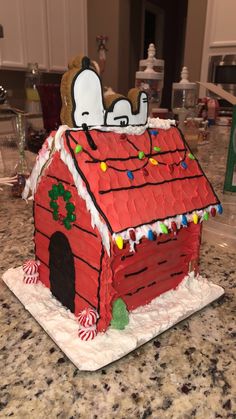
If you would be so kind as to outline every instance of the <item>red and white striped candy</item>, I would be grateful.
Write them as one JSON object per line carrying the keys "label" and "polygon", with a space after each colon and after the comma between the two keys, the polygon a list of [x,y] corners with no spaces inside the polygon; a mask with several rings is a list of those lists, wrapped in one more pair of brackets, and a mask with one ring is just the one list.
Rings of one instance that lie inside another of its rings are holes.
{"label": "red and white striped candy", "polygon": [[24,262],[22,267],[25,274],[30,275],[36,275],[34,274],[38,273],[38,267],[39,263],[37,261],[33,260],[28,260]]}
{"label": "red and white striped candy", "polygon": [[97,312],[93,309],[89,307],[81,311],[78,316],[78,321],[80,325],[86,328],[86,327],[90,327],[94,325],[96,323],[98,316]]}
{"label": "red and white striped candy", "polygon": [[96,327],[92,327],[90,328],[80,328],[78,332],[78,335],[80,339],[84,341],[88,341],[94,339],[96,337],[97,333]]}
{"label": "red and white striped candy", "polygon": [[24,275],[23,282],[26,284],[34,284],[38,283],[39,275],[37,272],[36,274],[32,275]]}

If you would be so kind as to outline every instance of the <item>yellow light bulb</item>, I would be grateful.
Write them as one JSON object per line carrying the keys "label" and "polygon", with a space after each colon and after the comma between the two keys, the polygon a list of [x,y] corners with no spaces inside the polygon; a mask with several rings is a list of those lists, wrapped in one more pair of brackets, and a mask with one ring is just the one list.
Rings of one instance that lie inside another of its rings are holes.
{"label": "yellow light bulb", "polygon": [[198,216],[195,212],[193,215],[193,223],[196,224],[198,223]]}
{"label": "yellow light bulb", "polygon": [[117,246],[121,251],[123,248],[123,238],[121,236],[117,236],[115,239]]}
{"label": "yellow light bulb", "polygon": [[149,158],[149,162],[153,165],[158,165],[158,161],[153,158]]}
{"label": "yellow light bulb", "polygon": [[101,162],[100,165],[101,170],[104,172],[106,172],[107,168],[107,164],[105,162]]}

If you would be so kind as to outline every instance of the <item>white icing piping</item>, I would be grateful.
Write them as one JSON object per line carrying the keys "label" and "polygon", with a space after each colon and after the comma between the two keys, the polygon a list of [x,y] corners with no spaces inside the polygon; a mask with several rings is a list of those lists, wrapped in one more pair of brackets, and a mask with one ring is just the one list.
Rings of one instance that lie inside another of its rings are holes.
{"label": "white icing piping", "polygon": [[[148,118],[148,120],[146,124],[142,126],[128,126],[124,127],[118,126],[97,126],[89,127],[90,130],[95,129],[105,132],[113,132],[121,134],[124,133],[130,135],[140,135],[144,133],[147,128],[153,128],[167,130],[171,128],[171,126],[175,125],[177,121],[169,119],[152,118]],[[71,130],[76,130],[74,131],[82,130],[81,126],[76,128],[68,128]]]}
{"label": "white icing piping", "polygon": [[22,194],[22,198],[26,200],[28,197],[31,189],[32,195],[33,197],[36,190],[38,182],[40,181],[40,175],[44,165],[47,163],[47,168],[49,164],[50,151],[51,152],[52,151],[53,137],[49,136],[45,141],[36,159],[36,161],[30,176],[26,181],[25,187]]}
{"label": "white icing piping", "polygon": [[[135,244],[139,244],[140,240],[143,238],[148,237],[148,233],[151,229],[151,231],[158,236],[163,233],[161,226],[164,224],[168,229],[170,233],[172,230],[171,223],[175,221],[177,229],[184,228],[188,226],[182,224],[182,215],[176,215],[178,216],[168,218],[162,221],[157,221],[152,224],[147,224],[140,226],[136,228],[131,227],[119,233],[113,233],[112,240],[115,242],[118,237],[122,237],[123,241],[128,241],[130,246],[130,252],[135,252]],[[196,213],[198,217],[198,224],[204,221],[203,215],[206,213],[210,214],[213,207],[217,211],[218,204],[206,207],[204,210],[194,210],[193,212],[185,214],[188,223],[193,222],[194,216]],[[135,232],[136,239],[134,242],[130,237],[130,230]]]}
{"label": "white icing piping", "polygon": [[52,162],[52,157],[56,149],[56,145],[59,142],[62,135],[69,127],[66,125],[61,125],[57,131],[54,138],[51,134],[46,140],[45,140],[42,147],[39,152],[37,156],[36,161],[31,173],[30,177],[26,180],[26,184],[22,194],[22,199],[27,199],[29,195],[30,189],[32,193],[33,198],[39,182],[40,182],[42,173],[44,166],[48,168],[50,164],[50,159]]}
{"label": "white icing piping", "polygon": [[[60,155],[62,160],[68,168],[72,176],[79,195],[85,202],[87,210],[91,213],[91,224],[94,229],[95,225],[98,229],[101,236],[102,242],[109,256],[110,254],[110,246],[109,231],[106,224],[102,221],[100,215],[93,202],[90,196],[82,179],[76,169],[74,163],[73,159],[70,154],[67,153],[65,149],[62,146],[61,148],[62,142],[61,140],[60,151]],[[57,144],[57,150],[59,145]]]}
{"label": "white icing piping", "polygon": [[149,116],[148,121],[148,127],[151,128],[155,128],[160,129],[167,130],[171,128],[171,126],[176,125],[176,121],[171,119],[166,119],[154,118],[150,118]]}

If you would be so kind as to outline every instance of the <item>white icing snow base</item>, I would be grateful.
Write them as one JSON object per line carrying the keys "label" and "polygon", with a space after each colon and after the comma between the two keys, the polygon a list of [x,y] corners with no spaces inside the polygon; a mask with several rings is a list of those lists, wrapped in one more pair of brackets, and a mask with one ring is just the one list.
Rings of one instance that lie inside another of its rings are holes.
{"label": "white icing snow base", "polygon": [[4,282],[54,341],[79,370],[93,371],[97,370],[124,356],[184,319],[201,309],[224,294],[223,288],[208,281],[200,276],[196,278],[192,273],[183,280],[176,290],[169,291],[153,300],[150,304],[139,308],[130,313],[128,326],[122,331],[115,330],[110,328],[104,333],[100,333],[94,340],[86,342],[82,341],[78,338],[78,323],[74,315],[60,304],[52,295],[49,289],[40,283],[33,285],[23,284],[23,272],[21,267],[14,269],[10,269],[2,275]]}

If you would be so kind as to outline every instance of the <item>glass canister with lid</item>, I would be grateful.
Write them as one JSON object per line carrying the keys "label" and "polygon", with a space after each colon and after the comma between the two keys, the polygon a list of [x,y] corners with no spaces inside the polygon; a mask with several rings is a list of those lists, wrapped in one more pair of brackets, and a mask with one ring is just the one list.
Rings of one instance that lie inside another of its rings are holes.
{"label": "glass canister with lid", "polygon": [[188,77],[188,71],[187,67],[183,67],[181,74],[181,79],[179,83],[172,83],[172,109],[174,113],[178,113],[182,110],[186,110],[194,116],[195,115],[197,99],[197,84],[193,82],[189,82]]}
{"label": "glass canister with lid", "polygon": [[197,84],[193,82],[189,82],[188,77],[188,71],[187,67],[183,67],[181,74],[181,79],[179,83],[172,83],[172,109],[173,113],[178,115],[179,120],[180,124],[180,128],[183,128],[183,124],[186,117],[195,117],[197,100]]}
{"label": "glass canister with lid", "polygon": [[[164,75],[163,71],[158,72],[154,69],[156,65],[157,60],[155,57],[155,52],[156,52],[154,44],[150,44],[148,50],[148,59],[139,61],[142,63],[141,69],[145,63],[146,67],[145,70],[137,71],[135,77],[136,78],[135,82],[135,86],[141,90],[146,92],[148,96],[149,104],[149,113],[151,113],[151,110],[154,106],[155,108],[160,107],[162,94]],[[163,61],[162,59],[158,61]]]}

